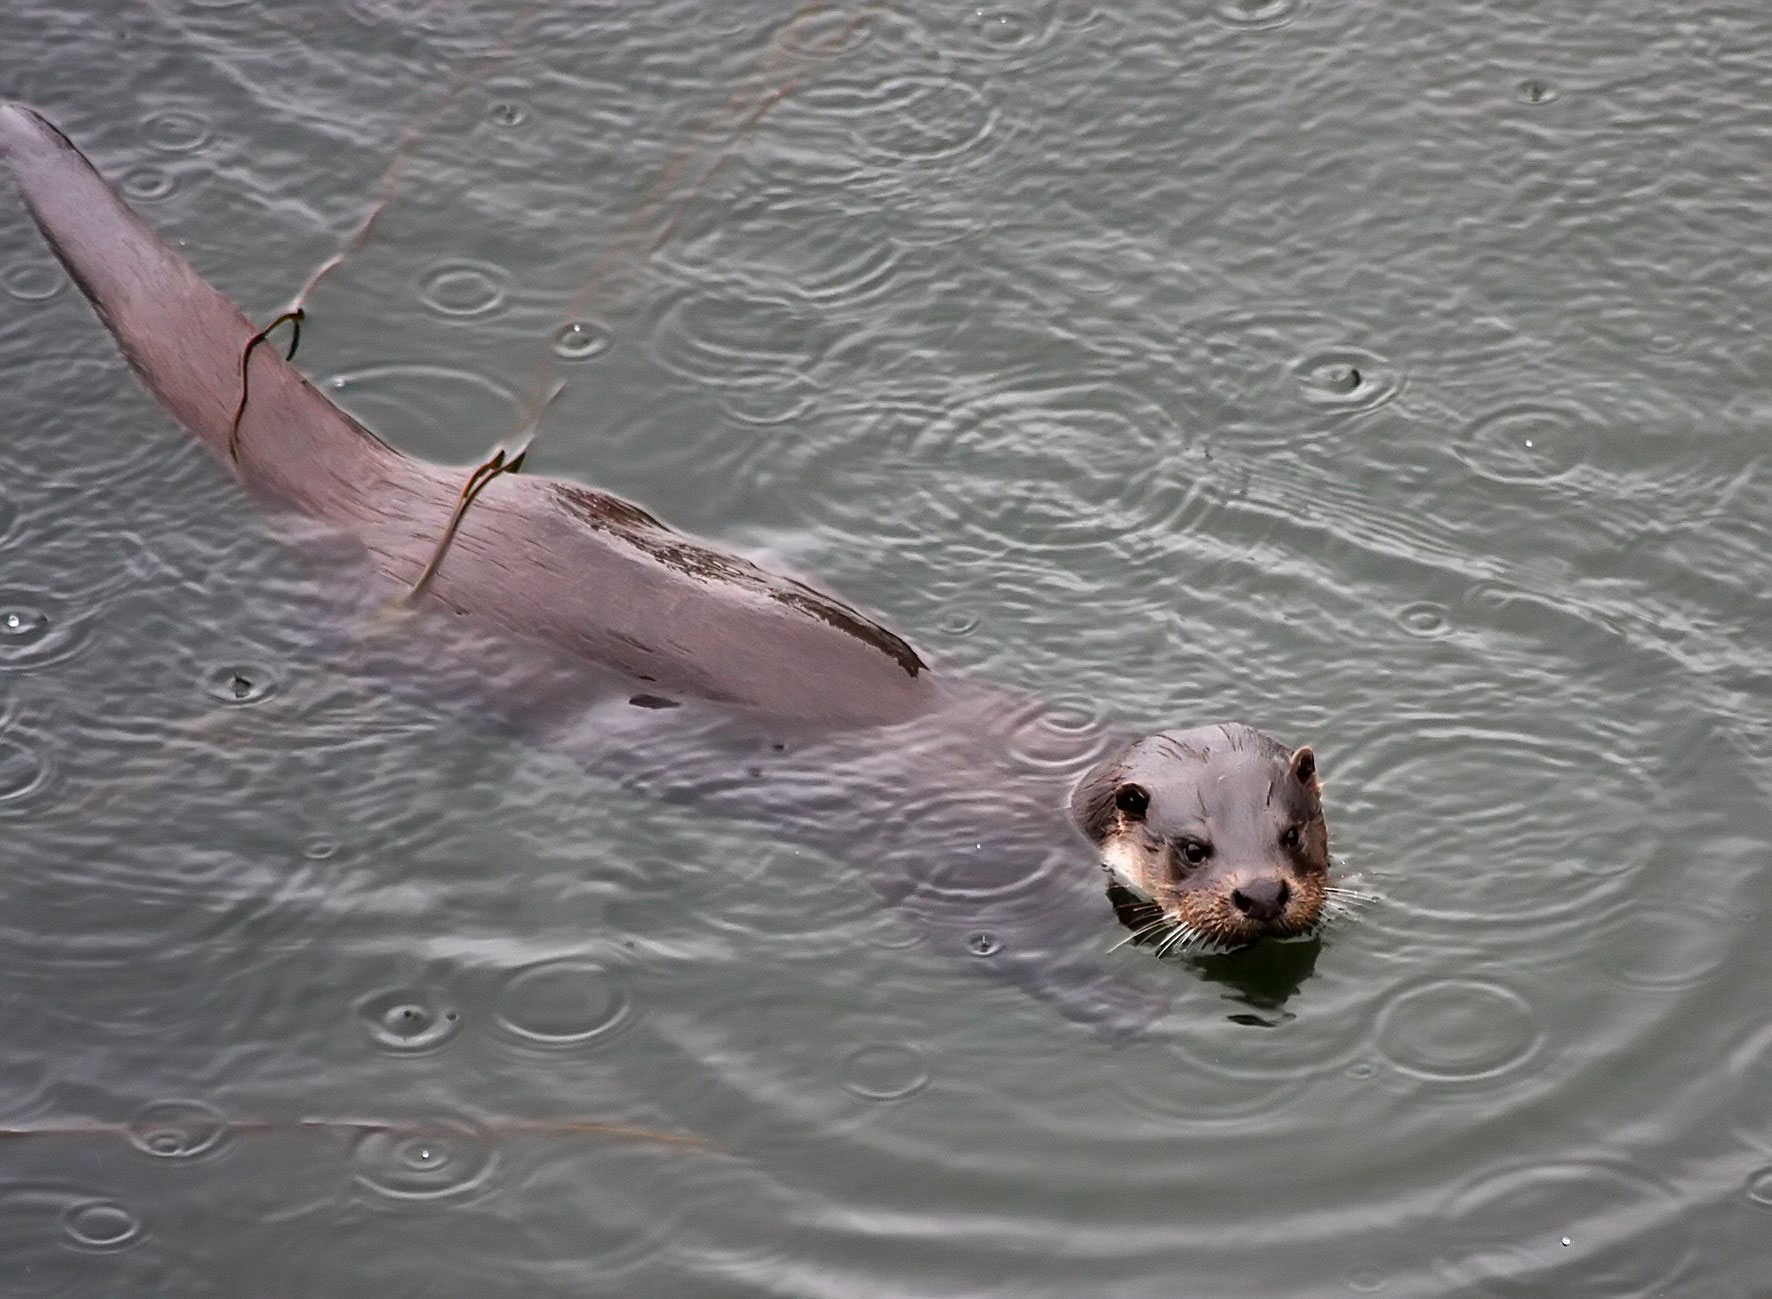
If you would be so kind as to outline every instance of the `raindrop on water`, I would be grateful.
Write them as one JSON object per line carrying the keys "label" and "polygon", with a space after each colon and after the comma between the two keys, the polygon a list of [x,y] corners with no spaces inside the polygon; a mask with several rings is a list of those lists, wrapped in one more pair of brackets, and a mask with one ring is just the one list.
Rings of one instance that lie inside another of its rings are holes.
{"label": "raindrop on water", "polygon": [[131,1121],[127,1130],[128,1140],[140,1151],[158,1158],[173,1159],[189,1159],[199,1157],[219,1147],[226,1135],[226,1119],[218,1109],[199,1101],[165,1100],[153,1102],[142,1108]]}
{"label": "raindrop on water", "polygon": [[608,347],[610,340],[608,333],[599,326],[590,322],[568,322],[556,334],[553,341],[553,349],[558,356],[568,360],[583,360],[599,354]]}
{"label": "raindrop on water", "polygon": [[176,185],[175,176],[159,167],[142,166],[133,169],[124,175],[121,181],[121,187],[126,196],[137,201],[152,201],[164,198],[172,193]]}
{"label": "raindrop on water", "polygon": [[423,989],[393,988],[375,992],[359,1000],[356,1009],[360,1024],[373,1040],[385,1049],[401,1054],[417,1054],[438,1048],[454,1036],[460,1024],[459,1012],[434,992]]}
{"label": "raindrop on water", "polygon": [[202,147],[211,137],[210,126],[206,119],[196,113],[175,109],[158,112],[143,121],[143,133],[148,142],[155,147],[168,152],[188,152]]}
{"label": "raindrop on water", "polygon": [[119,1249],[128,1245],[140,1235],[140,1223],[125,1208],[112,1202],[93,1200],[71,1205],[63,1215],[63,1227],[71,1242],[83,1249],[105,1251]]}
{"label": "raindrop on water", "polygon": [[1311,377],[1316,384],[1325,391],[1338,394],[1348,394],[1354,392],[1362,382],[1360,371],[1354,365],[1343,363],[1332,363],[1323,366],[1313,372]]}
{"label": "raindrop on water", "polygon": [[231,705],[253,704],[267,698],[275,691],[276,681],[274,675],[264,668],[250,665],[227,665],[211,671],[207,681],[207,688],[212,697]]}
{"label": "raindrop on water", "polygon": [[922,1089],[929,1080],[928,1070],[921,1055],[911,1047],[897,1044],[871,1044],[857,1049],[846,1060],[843,1085],[855,1095],[872,1100],[892,1100],[904,1098]]}
{"label": "raindrop on water", "polygon": [[503,268],[487,264],[452,262],[434,268],[425,276],[420,293],[422,302],[442,314],[455,317],[471,317],[487,314],[498,308],[505,302],[507,275]]}

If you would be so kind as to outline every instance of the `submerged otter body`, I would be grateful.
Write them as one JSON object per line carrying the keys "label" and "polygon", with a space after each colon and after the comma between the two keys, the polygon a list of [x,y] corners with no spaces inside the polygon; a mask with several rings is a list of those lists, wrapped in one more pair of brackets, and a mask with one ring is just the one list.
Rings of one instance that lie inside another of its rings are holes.
{"label": "submerged otter body", "polygon": [[[1045,726],[1039,702],[937,674],[907,642],[839,600],[667,528],[641,508],[580,485],[505,474],[478,496],[417,608],[459,615],[436,638],[446,643],[463,624],[486,630],[499,671],[473,671],[477,711],[541,736],[612,781],[751,821],[852,861],[933,943],[1020,984],[1108,1034],[1132,1032],[1162,1012],[1167,998],[1125,969],[1102,966],[1102,888],[1076,832],[1094,844],[1098,859],[1152,901],[1180,934],[1221,946],[1310,931],[1321,912],[1328,852],[1312,757],[1243,727],[1143,737]],[[33,216],[150,391],[265,503],[317,520],[353,541],[363,582],[382,599],[413,585],[451,514],[463,474],[400,454],[342,412],[268,347],[250,352],[250,395],[231,456],[243,354],[254,326],[123,204],[74,146],[34,112],[0,106],[0,139]]]}

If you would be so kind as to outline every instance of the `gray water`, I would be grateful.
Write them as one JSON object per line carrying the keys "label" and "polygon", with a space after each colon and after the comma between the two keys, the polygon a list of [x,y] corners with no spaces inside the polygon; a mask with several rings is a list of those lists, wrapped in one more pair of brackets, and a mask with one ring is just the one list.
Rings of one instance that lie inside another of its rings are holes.
{"label": "gray water", "polygon": [[599,785],[564,756],[469,725],[436,686],[386,668],[401,631],[342,618],[324,585],[144,396],[7,191],[0,205],[0,834],[0,1124],[41,1134],[0,1140],[0,1295],[1583,1296],[1772,1294],[1772,807],[1771,9],[1737,4],[1041,3],[792,10],[787,4],[12,0],[0,16],[0,92],[44,109],[219,286],[266,319],[361,225],[403,136],[423,121],[376,228],[315,293],[301,364],[386,437],[427,456],[468,461],[510,430],[543,362],[568,386],[545,420],[530,466],[589,480],[874,609],[944,665],[1139,726],[1235,716],[1318,748],[1342,870],[1383,899],[1261,990],[1211,964],[1115,953],[1174,989],[1162,1031],[1116,1046],[923,945],[847,863]]}

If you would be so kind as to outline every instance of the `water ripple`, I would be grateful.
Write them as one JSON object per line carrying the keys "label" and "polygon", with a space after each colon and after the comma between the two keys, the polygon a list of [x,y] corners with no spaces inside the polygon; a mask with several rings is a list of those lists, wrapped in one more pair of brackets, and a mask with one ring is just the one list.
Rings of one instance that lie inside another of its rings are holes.
{"label": "water ripple", "polygon": [[514,388],[470,368],[408,363],[359,367],[335,373],[325,384],[332,394],[358,418],[382,435],[425,458],[457,463],[477,461],[492,444],[518,424],[521,404]]}
{"label": "water ripple", "polygon": [[606,1038],[624,1029],[634,1012],[623,985],[612,972],[593,962],[574,959],[559,959],[530,966],[512,974],[500,991],[496,1021],[505,1032],[526,1045],[553,1050],[571,1049]]}
{"label": "water ripple", "polygon": [[1424,638],[1431,638],[1445,635],[1449,629],[1448,611],[1444,606],[1431,602],[1414,602],[1398,610],[1396,617],[1399,623],[1412,635]]}
{"label": "water ripple", "polygon": [[555,333],[552,345],[555,354],[565,360],[576,361],[587,360],[607,350],[612,339],[607,329],[593,322],[573,321],[561,326]]}
{"label": "water ripple", "polygon": [[[1301,414],[1310,411],[1364,414],[1392,402],[1406,387],[1407,374],[1377,351],[1347,342],[1351,327],[1311,308],[1276,304],[1266,307],[1226,311],[1186,321],[1172,363],[1178,369],[1177,384],[1209,417],[1238,419],[1279,399],[1298,406]],[[1305,428],[1263,421],[1239,429],[1239,446],[1257,454],[1277,438],[1294,448],[1302,438],[1329,436],[1330,427]]]}
{"label": "water ripple", "polygon": [[[1441,1267],[1448,1281],[1464,1290],[1507,1282],[1527,1282],[1539,1293],[1578,1288],[1592,1293],[1611,1295],[1663,1293],[1692,1264],[1692,1254],[1680,1201],[1670,1187],[1633,1165],[1609,1158],[1525,1159],[1482,1170],[1472,1181],[1452,1192],[1435,1216],[1458,1241],[1447,1246]],[[1537,1224],[1536,1236],[1522,1236],[1521,1223]]]}
{"label": "water ripple", "polygon": [[847,122],[851,139],[867,153],[899,163],[930,164],[974,157],[993,135],[998,116],[982,90],[954,76],[934,74],[889,75],[875,81],[847,81],[835,77],[809,89],[800,97],[806,107]]}
{"label": "water ripple", "polygon": [[1542,1036],[1529,1005],[1518,994],[1500,986],[1476,980],[1437,980],[1393,993],[1379,1016],[1376,1047],[1401,1071],[1429,1082],[1466,1082],[1494,1077],[1522,1065],[1536,1049]]}
{"label": "water ripple", "polygon": [[152,146],[165,152],[184,153],[199,150],[209,143],[213,135],[213,126],[207,118],[198,112],[181,109],[163,109],[144,118],[141,125],[142,137]]}
{"label": "water ripple", "polygon": [[694,382],[713,387],[730,413],[746,422],[765,425],[785,423],[805,411],[815,391],[811,374],[832,342],[813,311],[777,300],[742,293],[698,291],[679,297],[665,308],[650,333],[650,351],[665,368]]}
{"label": "water ripple", "polygon": [[10,263],[4,270],[0,270],[0,289],[18,300],[30,302],[43,301],[57,294],[68,280],[58,265],[48,261],[29,258]]}
{"label": "water ripple", "polygon": [[1474,472],[1497,481],[1511,483],[1541,483],[1562,480],[1591,464],[1598,435],[1594,414],[1576,406],[1527,403],[1511,403],[1476,416],[1454,443],[1453,453]]}
{"label": "water ripple", "polygon": [[1653,992],[1694,989],[1716,977],[1729,960],[1732,952],[1718,937],[1729,931],[1730,911],[1723,904],[1689,900],[1659,901],[1648,898],[1635,898],[1608,922],[1596,925],[1596,936],[1610,956],[1601,967],[1606,976],[1627,987]]}
{"label": "water ripple", "polygon": [[228,1133],[226,1116],[204,1101],[165,1099],[145,1104],[129,1122],[127,1132],[130,1143],[141,1152],[159,1159],[196,1160],[219,1155],[226,1145]]}
{"label": "water ripple", "polygon": [[[745,449],[744,472],[793,500],[795,507],[844,534],[888,532],[909,539],[939,536],[949,551],[1022,554],[1125,553],[1173,532],[1190,499],[1192,475],[1183,471],[1188,440],[1164,408],[1135,387],[1112,379],[1079,378],[1070,384],[982,391],[946,408],[881,401],[838,418],[844,438],[763,438]],[[864,447],[876,484],[897,502],[884,516],[870,499],[851,490],[858,449]],[[965,457],[948,453],[963,445]]]}
{"label": "water ripple", "polygon": [[396,1128],[368,1133],[357,1141],[353,1153],[354,1177],[359,1184],[385,1198],[398,1201],[428,1201],[468,1196],[486,1187],[496,1172],[499,1151],[479,1128],[465,1122],[453,1122],[420,1134]]}
{"label": "water ripple", "polygon": [[461,1025],[461,1013],[438,989],[397,987],[378,990],[359,999],[354,1008],[359,1023],[371,1040],[388,1053],[399,1055],[418,1055],[436,1051],[453,1039]]}
{"label": "water ripple", "polygon": [[419,288],[419,299],[438,314],[457,319],[469,319],[490,316],[505,304],[508,295],[509,272],[500,266],[484,262],[450,260],[434,266],[423,273]]}
{"label": "water ripple", "polygon": [[195,1279],[175,1273],[142,1228],[141,1221],[128,1207],[87,1190],[55,1182],[0,1180],[0,1259],[4,1260],[3,1292],[10,1299],[83,1299],[96,1294],[208,1293],[205,1288],[185,1289]]}
{"label": "water ripple", "polygon": [[54,769],[50,761],[31,741],[0,734],[0,817],[27,816],[34,812],[53,785]]}
{"label": "water ripple", "polygon": [[1373,919],[1417,928],[1433,918],[1453,931],[1475,925],[1493,932],[1496,940],[1553,948],[1584,934],[1598,909],[1626,892],[1654,843],[1637,821],[1620,817],[1616,808],[1654,806],[1654,782],[1623,761],[1595,761],[1599,747],[1562,728],[1493,729],[1450,721],[1400,716],[1377,726],[1337,764],[1336,780],[1358,806],[1347,813],[1383,834],[1396,861],[1415,870],[1440,862],[1433,904],[1407,891],[1395,899],[1395,915]]}
{"label": "water ripple", "polygon": [[130,169],[121,178],[119,186],[124,194],[131,200],[138,203],[153,202],[169,197],[177,187],[177,176],[172,172],[157,166],[145,164]]}
{"label": "water ripple", "polygon": [[1403,390],[1403,375],[1388,361],[1372,352],[1356,348],[1332,348],[1304,357],[1294,363],[1293,372],[1308,400],[1318,406],[1351,413],[1370,411],[1392,400]]}
{"label": "water ripple", "polygon": [[203,678],[205,692],[212,698],[232,706],[248,706],[266,701],[277,693],[279,682],[278,673],[262,664],[244,663],[228,663],[213,667],[206,671]]}
{"label": "water ripple", "polygon": [[1266,31],[1276,29],[1294,22],[1306,7],[1307,0],[1218,0],[1212,11],[1217,18],[1231,27],[1247,31]]}
{"label": "water ripple", "polygon": [[892,1043],[875,1043],[859,1047],[852,1051],[844,1062],[843,1084],[846,1089],[863,1099],[885,1101],[904,1099],[923,1089],[930,1080],[928,1065],[913,1047]]}
{"label": "water ripple", "polygon": [[1761,1209],[1772,1209],[1772,1166],[1759,1170],[1749,1177],[1745,1187],[1745,1193],[1750,1202]]}
{"label": "water ripple", "polygon": [[71,1204],[63,1211],[62,1224],[65,1235],[76,1248],[100,1252],[110,1252],[126,1248],[139,1238],[142,1230],[141,1223],[124,1207],[111,1201],[94,1199]]}
{"label": "water ripple", "polygon": [[71,612],[65,602],[49,592],[21,587],[0,589],[0,671],[34,671],[64,662],[82,651],[89,639],[93,620],[93,610]]}

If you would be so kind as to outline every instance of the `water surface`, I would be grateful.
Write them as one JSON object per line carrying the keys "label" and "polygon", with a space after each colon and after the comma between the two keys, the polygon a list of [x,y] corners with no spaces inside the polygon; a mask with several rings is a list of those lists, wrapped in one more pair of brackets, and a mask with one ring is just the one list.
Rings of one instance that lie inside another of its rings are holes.
{"label": "water surface", "polygon": [[1035,999],[928,950],[846,862],[599,784],[565,756],[472,727],[379,626],[341,618],[329,591],[143,395],[8,193],[0,208],[0,834],[0,1121],[109,1131],[0,1141],[0,1293],[27,1295],[1250,1295],[1762,1295],[1772,1272],[1772,948],[1772,558],[1769,15],[1744,6],[1255,3],[904,5],[865,11],[732,3],[12,3],[0,18],[0,92],[42,107],[223,288],[264,318],[357,229],[403,136],[427,116],[376,229],[316,293],[301,361],[353,411],[411,450],[465,462],[510,430],[543,362],[565,381],[530,463],[627,494],[683,527],[816,579],[887,619],[943,664],[1134,725],[1239,717],[1319,749],[1338,856],[1385,901],[1312,952],[1163,967],[1172,1010],[1143,1041],[1109,1045]]}

